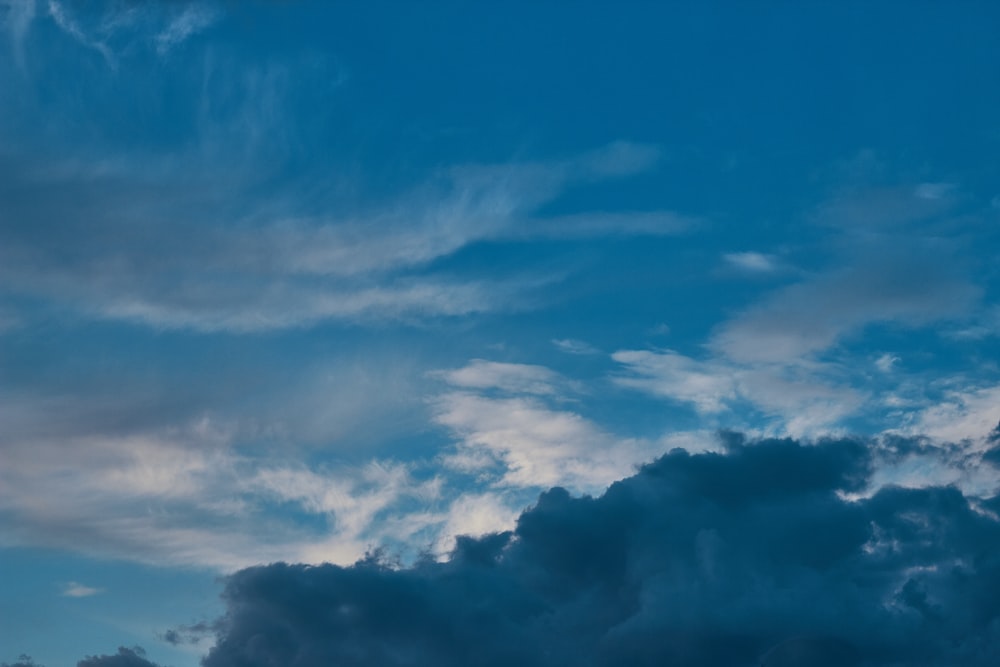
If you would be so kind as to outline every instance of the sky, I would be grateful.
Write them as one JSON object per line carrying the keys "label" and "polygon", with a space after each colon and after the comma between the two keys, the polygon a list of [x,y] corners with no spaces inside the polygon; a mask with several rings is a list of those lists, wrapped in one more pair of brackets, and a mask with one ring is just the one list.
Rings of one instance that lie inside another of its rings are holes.
{"label": "sky", "polygon": [[280,2],[0,0],[0,663],[5,667],[227,667],[349,665],[996,665],[1000,659],[1000,525],[1000,21],[993,2],[390,2]]}

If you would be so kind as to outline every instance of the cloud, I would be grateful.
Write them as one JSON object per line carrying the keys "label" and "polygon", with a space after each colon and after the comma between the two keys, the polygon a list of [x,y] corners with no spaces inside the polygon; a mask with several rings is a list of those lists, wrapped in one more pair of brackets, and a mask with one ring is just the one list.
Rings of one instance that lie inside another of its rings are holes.
{"label": "cloud", "polygon": [[[2,440],[5,466],[0,471],[0,547],[29,545],[65,549],[94,556],[120,558],[159,565],[195,566],[227,572],[261,562],[288,558],[313,562],[353,562],[373,545],[434,543],[438,529],[447,521],[446,508],[438,508],[458,495],[453,492],[440,503],[441,481],[432,475],[413,476],[412,466],[376,459],[359,466],[341,465],[335,468],[291,462],[286,454],[243,453],[233,445],[235,433],[207,422],[171,431],[50,439],[43,437]],[[67,589],[67,594],[81,596],[90,589],[79,586]]]}
{"label": "cloud", "polygon": [[131,648],[119,647],[117,654],[94,656],[89,656],[81,660],[77,663],[77,667],[160,667],[156,664],[147,659],[145,651],[140,647],[136,646]]}
{"label": "cloud", "polygon": [[700,224],[699,220],[667,211],[655,211],[651,212],[630,212],[622,213],[608,212],[571,215],[532,220],[530,226],[510,231],[510,236],[519,239],[548,238],[555,239],[586,239],[608,237],[647,236],[674,236],[689,232]]}
{"label": "cloud", "polygon": [[965,441],[976,443],[982,448],[982,435],[1000,420],[1000,385],[980,387],[965,387],[961,389],[951,389],[938,401],[917,411],[910,423],[899,430],[908,434],[922,434],[941,442],[960,442]]}
{"label": "cloud", "polygon": [[712,417],[721,425],[732,418],[734,411],[750,406],[772,422],[765,428],[775,428],[776,432],[800,437],[817,435],[828,431],[841,419],[862,405],[864,391],[847,386],[837,365],[813,362],[740,364],[724,359],[698,360],[671,350],[619,350],[611,357],[622,366],[623,372],[614,376],[614,382],[619,385],[690,405],[704,417]]}
{"label": "cloud", "polygon": [[576,163],[577,168],[585,174],[598,179],[627,176],[646,171],[655,165],[662,155],[659,147],[626,141],[616,141],[601,148],[587,153],[580,157]]}
{"label": "cloud", "polygon": [[33,661],[30,655],[21,654],[15,663],[10,663],[4,662],[0,663],[0,667],[44,667]]}
{"label": "cloud", "polygon": [[195,34],[202,31],[214,23],[218,18],[218,14],[213,8],[192,4],[184,7],[155,38],[157,52],[162,56]]}
{"label": "cloud", "polygon": [[90,38],[60,3],[55,0],[48,0],[48,8],[49,14],[58,27],[65,33],[82,45],[98,52],[109,66],[115,67],[116,60],[108,45],[101,41]]}
{"label": "cloud", "polygon": [[9,32],[11,40],[11,45],[15,59],[18,65],[23,68],[24,64],[24,45],[25,39],[36,14],[36,0],[7,0],[4,4],[6,8],[6,15],[5,26]]}
{"label": "cloud", "polygon": [[875,365],[881,372],[886,373],[892,372],[897,363],[898,364],[900,360],[898,356],[889,353],[885,353],[876,358]]}
{"label": "cloud", "polygon": [[727,253],[723,255],[723,259],[731,266],[741,271],[752,273],[770,273],[776,271],[778,267],[774,256],[756,252],[738,252],[736,253]]}
{"label": "cloud", "polygon": [[570,411],[553,409],[536,398],[526,397],[497,398],[462,392],[450,392],[435,399],[435,422],[449,429],[457,440],[455,453],[443,457],[443,464],[452,470],[475,475],[500,487],[519,488],[540,488],[558,484],[589,491],[599,490],[629,471],[638,463],[648,457],[651,444],[639,440],[615,437],[580,415]]}
{"label": "cloud", "polygon": [[560,351],[576,355],[591,355],[601,353],[598,349],[586,342],[573,339],[553,339],[552,342]]}
{"label": "cloud", "polygon": [[85,597],[89,597],[103,592],[103,589],[91,587],[75,582],[69,582],[64,587],[62,595],[66,597],[72,597],[76,598]]}
{"label": "cloud", "polygon": [[[208,5],[187,2],[177,3],[104,3],[104,6],[74,7],[82,16],[72,13],[66,3],[55,0],[48,0],[45,4],[48,16],[63,34],[71,38],[79,44],[100,54],[109,68],[118,69],[121,56],[134,55],[136,45],[153,45],[158,55],[163,56],[192,36],[204,30],[219,19],[220,11]],[[6,25],[17,62],[23,68],[25,61],[25,42],[37,13],[38,0],[6,0]]]}
{"label": "cloud", "polygon": [[874,322],[889,322],[917,326],[963,315],[975,302],[980,291],[954,272],[940,254],[933,253],[931,247],[911,247],[881,247],[878,256],[871,255],[853,259],[849,265],[776,291],[760,303],[751,306],[716,330],[708,346],[714,351],[738,362],[778,362],[795,360],[827,350],[846,335]]}
{"label": "cloud", "polygon": [[205,667],[350,664],[355,665],[654,665],[863,665],[870,666],[959,664],[986,667],[1000,658],[1000,603],[992,593],[1000,581],[1000,524],[954,487],[885,488],[857,501],[844,498],[868,485],[872,463],[868,442],[831,439],[808,445],[789,440],[748,441],[729,434],[722,453],[690,454],[676,450],[613,485],[601,497],[574,497],[559,487],[546,491],[509,532],[459,540],[447,561],[424,560],[400,570],[370,558],[349,567],[275,564],[242,570],[228,578],[224,597],[228,613],[219,621],[216,645],[204,659]]}
{"label": "cloud", "polygon": [[[899,356],[887,351],[873,361],[871,350],[859,350],[870,327],[926,330],[932,326],[951,328],[951,337],[970,339],[990,335],[989,311],[978,304],[985,290],[974,282],[959,241],[941,232],[950,224],[945,216],[956,208],[955,187],[945,183],[922,183],[896,188],[853,188],[820,205],[811,220],[836,231],[826,232],[825,245],[832,249],[828,264],[816,257],[811,271],[743,306],[713,328],[700,355],[685,355],[672,350],[620,350],[611,355],[626,371],[613,377],[617,384],[689,405],[721,427],[747,416],[748,407],[753,418],[738,422],[766,433],[813,436],[841,429],[849,417],[872,418],[872,395],[880,398],[882,428],[893,428],[915,418],[914,409],[943,410],[946,406],[920,390],[928,377],[911,377],[898,367]],[[778,267],[773,256],[755,252],[724,254],[723,258],[732,268],[751,273],[771,273]],[[964,433],[982,432],[991,415],[979,409],[980,416]],[[936,433],[940,428],[928,422],[926,430],[916,423],[907,433]],[[950,429],[960,427],[954,409],[941,420]],[[981,322],[970,327],[970,317],[979,312]],[[963,437],[953,429],[944,439]],[[881,372],[873,377],[872,366]]]}
{"label": "cloud", "polygon": [[914,185],[891,187],[856,187],[847,189],[819,206],[812,215],[812,220],[819,224],[847,230],[870,230],[898,228],[929,220],[948,211],[955,203],[956,186],[946,183],[919,183]]}
{"label": "cloud", "polygon": [[566,383],[557,373],[543,366],[496,362],[479,359],[474,359],[462,368],[449,371],[438,371],[433,374],[453,386],[479,390],[498,389],[508,393],[519,393],[549,395],[556,393],[556,386]]}
{"label": "cloud", "polygon": [[[423,481],[413,480],[409,466],[374,461],[356,470],[340,468],[334,473],[311,470],[303,466],[259,469],[246,484],[276,498],[280,502],[297,503],[306,513],[328,516],[328,529],[335,539],[322,539],[305,548],[312,553],[311,561],[343,561],[365,550],[375,536],[371,531],[381,524],[382,538],[407,538],[410,534],[392,535],[390,510],[404,500],[415,499],[428,504],[440,495],[440,480],[434,478]],[[423,528],[413,515],[413,534]],[[320,552],[334,544],[336,549],[325,554]]]}
{"label": "cloud", "polygon": [[632,374],[615,378],[618,384],[693,404],[700,412],[715,413],[724,410],[728,402],[737,399],[737,383],[729,369],[718,363],[702,363],[673,351],[658,352],[635,350],[622,350],[611,355],[613,359],[626,367]]}
{"label": "cloud", "polygon": [[542,288],[561,278],[556,272],[524,270],[487,278],[451,273],[434,267],[434,263],[476,243],[529,238],[674,233],[678,218],[670,213],[587,213],[576,219],[531,219],[538,207],[560,196],[567,184],[595,176],[589,155],[572,160],[500,165],[468,165],[443,170],[420,185],[363,210],[338,213],[336,205],[322,215],[300,213],[301,199],[291,198],[273,213],[261,214],[252,203],[246,210],[233,202],[254,202],[256,197],[233,169],[219,169],[230,176],[211,190],[187,180],[191,174],[181,157],[154,168],[176,174],[144,173],[146,167],[105,159],[100,168],[76,164],[25,169],[12,163],[1,208],[12,223],[0,231],[0,273],[10,294],[43,299],[68,306],[88,317],[132,322],[161,329],[244,332],[306,327],[330,320],[351,322],[414,321],[524,308]]}

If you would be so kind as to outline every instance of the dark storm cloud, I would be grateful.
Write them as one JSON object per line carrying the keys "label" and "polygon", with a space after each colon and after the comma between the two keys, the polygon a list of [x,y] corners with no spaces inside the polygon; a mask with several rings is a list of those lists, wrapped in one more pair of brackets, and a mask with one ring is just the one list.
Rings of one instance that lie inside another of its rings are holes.
{"label": "dark storm cloud", "polygon": [[243,570],[229,578],[224,596],[229,612],[220,622],[217,645],[204,660],[205,667],[357,665],[769,665],[1000,665],[1000,522],[979,510],[956,488],[885,488],[869,498],[849,502],[843,496],[864,489],[871,469],[870,443],[847,439],[806,446],[790,440],[748,441],[728,434],[725,453],[689,454],[678,449],[614,485],[602,496],[575,498],[559,487],[544,493],[511,533],[461,539],[447,562],[424,561],[405,569],[392,569],[372,558],[349,567],[276,564]]}
{"label": "dark storm cloud", "polygon": [[111,655],[89,656],[78,662],[76,667],[159,667],[157,664],[152,662],[145,657],[145,651],[139,647],[128,648],[119,646],[118,653]]}
{"label": "dark storm cloud", "polygon": [[[77,667],[160,667],[157,664],[147,659],[145,651],[139,645],[131,648],[119,647],[117,653],[111,655],[89,656],[77,662]],[[21,655],[15,663],[0,662],[0,667],[43,667],[27,655]]]}

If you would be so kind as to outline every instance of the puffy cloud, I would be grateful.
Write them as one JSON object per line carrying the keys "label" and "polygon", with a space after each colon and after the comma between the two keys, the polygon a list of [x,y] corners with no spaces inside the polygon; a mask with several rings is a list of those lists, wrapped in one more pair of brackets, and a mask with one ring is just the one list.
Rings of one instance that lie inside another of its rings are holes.
{"label": "puffy cloud", "polygon": [[940,401],[921,410],[915,417],[914,422],[906,431],[910,433],[920,433],[942,441],[976,440],[1000,419],[1000,385],[981,387],[970,387],[949,391]]}
{"label": "puffy cloud", "polygon": [[789,439],[749,442],[737,435],[726,435],[724,452],[693,455],[678,449],[613,485],[601,497],[573,497],[561,488],[550,489],[519,517],[514,531],[458,540],[448,561],[423,560],[400,570],[370,558],[349,567],[276,564],[245,569],[228,578],[224,598],[229,611],[218,623],[218,642],[204,660],[205,667],[350,664],[355,665],[769,665],[993,665],[1000,659],[1000,603],[993,593],[1000,582],[1000,523],[954,487],[905,488],[890,486],[850,501],[869,484],[873,460],[871,443],[851,439],[827,440],[809,446]]}
{"label": "puffy cloud", "polygon": [[514,488],[536,488],[562,484],[585,490],[598,490],[630,471],[636,463],[648,457],[650,444],[636,439],[618,438],[602,429],[596,424],[575,412],[553,409],[534,398],[516,397],[495,398],[461,392],[452,392],[437,398],[435,420],[450,430],[457,439],[456,452],[443,458],[445,466],[452,470],[477,474],[484,479],[496,478],[496,485]]}

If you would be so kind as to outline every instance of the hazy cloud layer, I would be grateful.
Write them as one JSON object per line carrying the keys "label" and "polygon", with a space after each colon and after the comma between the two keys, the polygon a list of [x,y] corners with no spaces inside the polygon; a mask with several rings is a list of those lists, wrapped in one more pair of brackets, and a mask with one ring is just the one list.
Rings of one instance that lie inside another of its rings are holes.
{"label": "hazy cloud layer", "polygon": [[612,486],[601,497],[574,497],[557,487],[521,515],[513,532],[460,539],[449,560],[394,570],[373,559],[348,567],[274,564],[241,571],[229,578],[224,597],[228,610],[219,627],[218,643],[205,660],[206,667],[351,664],[356,665],[727,665],[993,665],[1000,657],[1000,604],[992,593],[1000,582],[1000,524],[987,508],[999,509],[1000,497],[977,501],[953,487],[906,488],[890,486],[854,501],[844,499],[867,488],[873,463],[868,442],[830,439],[809,447],[788,439],[748,442],[732,434],[723,453],[691,454],[676,450]]}

